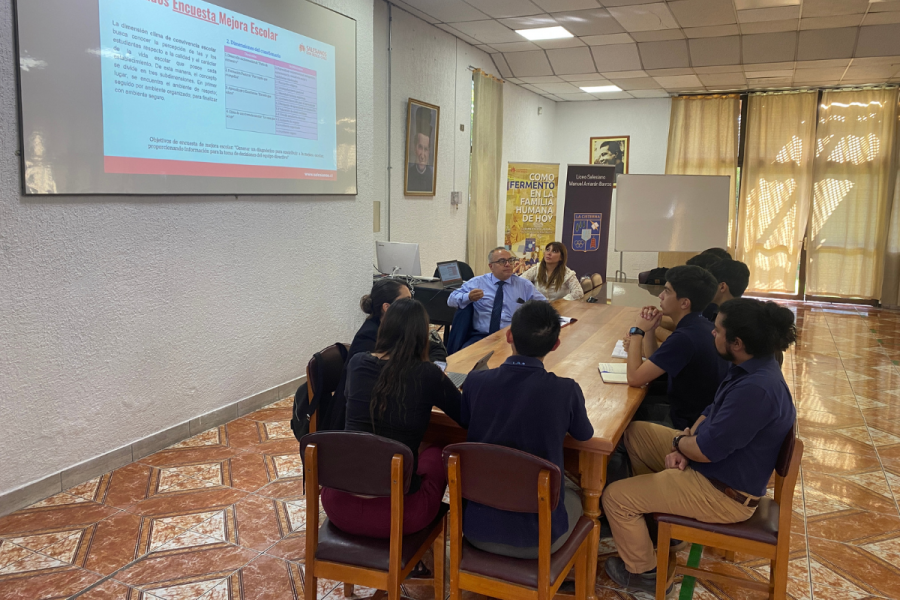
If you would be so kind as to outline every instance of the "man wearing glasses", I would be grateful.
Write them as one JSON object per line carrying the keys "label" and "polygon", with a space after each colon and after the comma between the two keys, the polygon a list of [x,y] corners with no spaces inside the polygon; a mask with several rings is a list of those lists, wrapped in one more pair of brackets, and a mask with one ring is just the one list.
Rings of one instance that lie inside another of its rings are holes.
{"label": "man wearing glasses", "polygon": [[510,325],[513,314],[524,303],[533,299],[546,301],[545,297],[537,290],[531,282],[514,274],[516,259],[505,247],[497,247],[488,254],[490,273],[473,278],[451,293],[448,299],[448,305],[461,310],[474,303],[473,334],[466,342],[463,347],[469,346],[490,334]]}

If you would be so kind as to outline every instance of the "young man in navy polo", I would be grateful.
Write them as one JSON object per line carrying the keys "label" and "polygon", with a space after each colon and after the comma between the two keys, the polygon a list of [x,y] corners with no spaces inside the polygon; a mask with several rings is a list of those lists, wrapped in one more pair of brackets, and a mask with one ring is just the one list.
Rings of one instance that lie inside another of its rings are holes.
{"label": "young man in navy polo", "polygon": [[[560,321],[558,312],[547,302],[532,300],[525,303],[514,314],[507,335],[513,354],[497,369],[470,373],[464,383],[461,404],[461,424],[468,429],[467,441],[495,444],[514,448],[553,462],[564,474],[563,441],[568,433],[580,442],[593,437],[593,428],[587,416],[584,397],[580,386],[572,379],[559,377],[545,370],[543,358],[559,346]],[[538,558],[538,515],[499,510],[469,501],[464,510],[463,531],[469,543],[485,551],[517,558]],[[551,518],[551,552],[565,544],[583,511],[578,488],[564,476],[561,482],[560,501]]]}
{"label": "young man in navy polo", "polygon": [[656,512],[680,515],[709,523],[738,523],[752,516],[774,470],[780,449],[787,436],[792,433],[796,415],[791,395],[775,357],[775,351],[785,351],[796,339],[793,312],[774,303],[745,299],[735,299],[722,304],[711,336],[718,353],[730,363],[727,375],[716,393],[714,401],[690,427],[681,431],[653,423],[632,422],[622,437],[636,476],[611,483],[603,493],[602,502],[620,556],[607,559],[605,571],[616,583],[630,590],[655,592],[657,558],[644,516]]}
{"label": "young man in navy polo", "polygon": [[[727,370],[727,363],[720,358],[711,335],[713,324],[702,316],[701,312],[711,301],[716,291],[717,282],[708,270],[695,266],[680,266],[667,270],[665,288],[660,295],[660,308],[649,306],[642,309],[629,333],[627,373],[629,385],[641,388],[665,374],[669,375],[666,396],[647,396],[635,416],[635,420],[659,422],[681,429],[689,427],[712,401],[716,391]],[[660,345],[654,333],[664,315],[671,318],[675,325],[675,330],[669,338]]]}

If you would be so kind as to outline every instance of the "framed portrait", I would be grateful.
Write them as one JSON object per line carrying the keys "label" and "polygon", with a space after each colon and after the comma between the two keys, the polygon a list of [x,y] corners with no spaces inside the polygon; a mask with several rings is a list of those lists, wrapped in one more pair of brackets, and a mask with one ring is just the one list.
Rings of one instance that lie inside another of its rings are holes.
{"label": "framed portrait", "polygon": [[590,137],[590,164],[607,165],[616,167],[616,174],[629,174],[630,136],[614,136],[610,137]]}
{"label": "framed portrait", "polygon": [[407,139],[404,186],[404,194],[411,196],[435,196],[439,119],[440,107],[409,98],[408,103],[407,126]]}

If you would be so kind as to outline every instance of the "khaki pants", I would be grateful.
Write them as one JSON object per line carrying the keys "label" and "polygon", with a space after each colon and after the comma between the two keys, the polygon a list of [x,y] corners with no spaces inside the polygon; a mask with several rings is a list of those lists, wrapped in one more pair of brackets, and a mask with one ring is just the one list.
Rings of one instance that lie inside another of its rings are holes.
{"label": "khaki pants", "polygon": [[619,554],[630,572],[638,574],[654,569],[657,563],[656,553],[643,515],[656,512],[676,514],[711,523],[733,523],[743,521],[751,517],[755,509],[747,507],[730,498],[713,486],[709,480],[689,467],[683,471],[665,468],[665,458],[671,451],[672,439],[680,432],[657,424],[645,422],[632,422],[624,433],[624,441],[636,476],[612,483],[603,493],[602,502]]}

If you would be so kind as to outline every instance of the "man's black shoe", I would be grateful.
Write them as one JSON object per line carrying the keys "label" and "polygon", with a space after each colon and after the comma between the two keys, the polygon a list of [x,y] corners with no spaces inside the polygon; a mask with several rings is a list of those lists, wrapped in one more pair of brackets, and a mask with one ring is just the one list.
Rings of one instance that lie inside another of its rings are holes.
{"label": "man's black shoe", "polygon": [[[637,591],[642,591],[652,595],[656,594],[656,584],[657,572],[649,572],[641,574],[633,574],[628,571],[623,560],[617,556],[608,558],[605,564],[605,570],[608,576],[617,584],[628,590]],[[674,587],[674,582],[667,587],[666,594],[670,593]]]}

